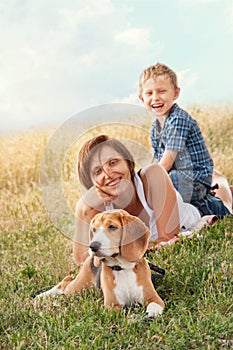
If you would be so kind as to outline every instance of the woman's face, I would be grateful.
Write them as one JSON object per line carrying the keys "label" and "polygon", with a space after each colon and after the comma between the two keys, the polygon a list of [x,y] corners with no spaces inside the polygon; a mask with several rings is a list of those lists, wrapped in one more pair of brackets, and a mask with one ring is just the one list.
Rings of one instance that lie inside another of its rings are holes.
{"label": "woman's face", "polygon": [[120,183],[123,179],[131,181],[131,176],[127,161],[114,149],[107,145],[102,147],[100,151],[96,152],[92,158],[90,166],[91,176],[93,183],[99,186],[105,186],[110,188],[108,189],[115,189],[119,187]]}

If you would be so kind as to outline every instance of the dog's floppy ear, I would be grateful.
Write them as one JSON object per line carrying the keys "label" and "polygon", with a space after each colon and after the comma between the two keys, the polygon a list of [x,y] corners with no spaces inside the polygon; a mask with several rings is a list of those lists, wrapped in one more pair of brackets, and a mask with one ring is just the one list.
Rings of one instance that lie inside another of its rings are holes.
{"label": "dog's floppy ear", "polygon": [[144,254],[148,246],[148,240],[151,234],[147,226],[137,217],[136,217],[126,213],[122,215],[122,228],[123,230],[121,242],[121,254],[127,261],[131,262],[135,262],[139,260]]}
{"label": "dog's floppy ear", "polygon": [[93,238],[93,232],[92,227],[90,224],[89,233],[89,240],[90,242]]}
{"label": "dog's floppy ear", "polygon": [[101,216],[102,213],[99,213],[95,215],[91,220],[89,228],[89,243],[93,238],[94,234],[93,233],[93,228],[95,225],[97,218]]}

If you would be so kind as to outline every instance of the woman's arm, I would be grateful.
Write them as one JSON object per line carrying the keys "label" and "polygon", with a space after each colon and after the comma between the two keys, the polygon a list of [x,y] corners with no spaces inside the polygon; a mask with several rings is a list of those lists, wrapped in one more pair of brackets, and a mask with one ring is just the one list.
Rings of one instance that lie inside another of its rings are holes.
{"label": "woman's arm", "polygon": [[[87,196],[86,195],[79,200],[76,206],[75,219],[75,230],[73,240],[73,257],[77,265],[80,266],[85,260],[88,256],[89,240],[89,226],[92,219],[97,213],[101,211],[100,209],[98,210],[97,208],[101,201],[98,198],[98,204],[95,200],[96,195],[90,195],[90,192],[89,192]],[[95,203],[96,207],[94,209],[90,204],[92,199],[92,203],[96,202]]]}
{"label": "woman's arm", "polygon": [[167,173],[161,165],[157,164],[151,164],[142,170],[140,174],[143,182],[146,197],[148,204],[154,212],[158,234],[158,243],[162,241],[167,241],[174,237],[174,235],[178,234],[180,230],[180,223],[178,207],[176,192],[174,187]]}

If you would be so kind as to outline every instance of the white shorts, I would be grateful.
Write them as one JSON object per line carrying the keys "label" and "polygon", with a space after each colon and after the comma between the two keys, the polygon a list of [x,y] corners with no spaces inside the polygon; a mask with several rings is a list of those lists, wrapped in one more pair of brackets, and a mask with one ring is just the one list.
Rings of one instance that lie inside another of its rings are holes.
{"label": "white shorts", "polygon": [[183,202],[183,200],[181,196],[177,190],[177,198],[179,211],[180,221],[180,227],[185,230],[189,230],[194,228],[197,224],[200,221],[201,217],[200,213],[197,208],[192,205],[193,204]]}

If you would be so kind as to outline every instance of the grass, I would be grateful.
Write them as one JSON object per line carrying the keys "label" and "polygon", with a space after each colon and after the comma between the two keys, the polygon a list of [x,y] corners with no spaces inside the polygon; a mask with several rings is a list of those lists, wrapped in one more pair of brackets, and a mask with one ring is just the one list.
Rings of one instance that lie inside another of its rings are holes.
{"label": "grass", "polygon": [[103,307],[102,294],[97,290],[85,291],[81,295],[51,298],[35,301],[34,296],[43,289],[54,285],[68,273],[76,274],[77,270],[73,264],[70,254],[70,241],[64,237],[51,226],[39,227],[29,230],[12,232],[3,235],[1,257],[1,293],[0,336],[2,349],[215,349],[228,348],[233,345],[232,288],[231,280],[232,274],[232,251],[230,247],[232,240],[233,222],[231,218],[227,218],[203,231],[203,239],[184,240],[172,247],[162,249],[156,253],[148,253],[148,259],[166,270],[165,279],[156,281],[156,289],[167,304],[162,317],[149,322],[145,319],[145,308],[138,307],[126,313],[122,312],[118,315],[114,312],[110,312]]}
{"label": "grass", "polygon": [[[162,349],[229,349],[233,347],[232,276],[233,259],[232,244],[233,222],[232,218],[226,218],[201,232],[203,238],[185,239],[173,246],[164,248],[155,253],[147,253],[148,259],[166,270],[165,279],[156,281],[155,287],[167,305],[163,315],[152,321],[145,320],[145,307],[137,307],[127,312],[110,312],[103,307],[102,295],[98,290],[84,291],[81,295],[51,298],[36,302],[34,298],[38,293],[56,284],[69,273],[75,275],[78,271],[72,260],[71,251],[71,241],[60,233],[49,220],[45,211],[38,184],[40,161],[45,145],[52,131],[45,131],[18,135],[11,137],[2,137],[0,141],[0,195],[1,208],[0,227],[1,233],[0,264],[0,349],[86,349]],[[207,109],[194,106],[190,110],[200,124],[215,162],[215,166],[226,175],[230,183],[233,183],[232,165],[233,149],[232,135],[233,119],[233,111],[230,107]],[[69,181],[75,179],[75,151],[67,156],[67,163],[64,167],[64,188],[69,189]],[[134,138],[141,137],[130,130]],[[95,133],[104,131],[97,128]],[[71,203],[75,201],[76,191]]]}

